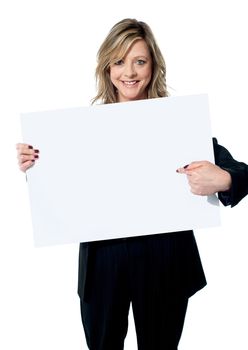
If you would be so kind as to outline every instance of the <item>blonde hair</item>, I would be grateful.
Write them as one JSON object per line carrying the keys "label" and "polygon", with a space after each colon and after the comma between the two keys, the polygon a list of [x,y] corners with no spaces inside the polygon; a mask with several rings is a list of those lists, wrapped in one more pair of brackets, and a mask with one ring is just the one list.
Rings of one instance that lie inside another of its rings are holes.
{"label": "blonde hair", "polygon": [[152,59],[152,76],[148,88],[148,98],[155,98],[168,96],[168,93],[166,83],[166,67],[164,59],[153,34],[150,28],[146,23],[132,19],[124,19],[113,26],[100,48],[97,55],[97,64],[95,76],[96,76],[97,88],[97,96],[92,100],[92,104],[99,100],[104,104],[117,102],[117,97],[116,90],[110,79],[110,66],[114,59],[119,58],[123,58],[128,50],[135,41],[142,38],[148,46]]}

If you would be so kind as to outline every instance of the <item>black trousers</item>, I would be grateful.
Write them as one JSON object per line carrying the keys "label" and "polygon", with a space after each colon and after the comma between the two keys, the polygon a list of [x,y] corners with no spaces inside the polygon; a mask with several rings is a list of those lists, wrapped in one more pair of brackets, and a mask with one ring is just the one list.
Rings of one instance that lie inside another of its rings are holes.
{"label": "black trousers", "polygon": [[152,236],[143,239],[133,238],[103,241],[95,244],[94,255],[91,266],[90,277],[90,289],[87,301],[81,300],[81,314],[87,343],[90,350],[122,350],[124,346],[124,340],[127,333],[129,308],[132,303],[138,346],[138,350],[176,350],[181,336],[188,300],[188,296],[180,294],[172,288],[173,270],[171,263],[171,249],[167,239],[163,245],[163,238],[154,240]]}

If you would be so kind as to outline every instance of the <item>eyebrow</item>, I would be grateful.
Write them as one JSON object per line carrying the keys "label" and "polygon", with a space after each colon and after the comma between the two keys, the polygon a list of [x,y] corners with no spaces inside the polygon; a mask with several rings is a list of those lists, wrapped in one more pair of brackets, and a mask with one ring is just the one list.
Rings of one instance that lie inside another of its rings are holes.
{"label": "eyebrow", "polygon": [[147,59],[150,57],[143,55],[139,55],[132,58],[136,59],[139,58],[143,58]]}

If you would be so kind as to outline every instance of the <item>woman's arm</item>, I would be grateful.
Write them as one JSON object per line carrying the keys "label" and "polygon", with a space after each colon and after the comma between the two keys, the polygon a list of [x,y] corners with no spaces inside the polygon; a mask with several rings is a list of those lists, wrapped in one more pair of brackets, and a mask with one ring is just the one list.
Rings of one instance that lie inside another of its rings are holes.
{"label": "woman's arm", "polygon": [[230,205],[233,207],[248,194],[248,165],[243,162],[240,162],[234,159],[228,150],[224,147],[218,144],[217,140],[215,137],[213,140],[214,149],[215,161],[221,168],[225,170],[230,174],[232,181],[232,185],[229,191],[225,192],[219,192],[219,198],[224,205]]}
{"label": "woman's arm", "polygon": [[228,205],[235,206],[243,198],[248,194],[248,165],[244,163],[236,161],[231,155],[227,149],[218,144],[217,140],[213,139],[215,162],[216,164],[206,161],[193,162],[187,166],[178,169],[177,172],[186,174],[191,188],[192,193],[199,195],[210,195],[218,192],[219,198],[224,206]]}

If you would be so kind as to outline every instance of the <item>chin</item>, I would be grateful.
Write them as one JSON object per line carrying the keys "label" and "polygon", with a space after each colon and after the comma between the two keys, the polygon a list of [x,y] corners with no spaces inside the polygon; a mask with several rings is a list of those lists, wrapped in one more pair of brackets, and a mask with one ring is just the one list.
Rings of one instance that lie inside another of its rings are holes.
{"label": "chin", "polygon": [[130,101],[139,100],[146,99],[147,97],[148,96],[144,93],[136,93],[132,94],[123,94],[122,96],[122,100]]}

